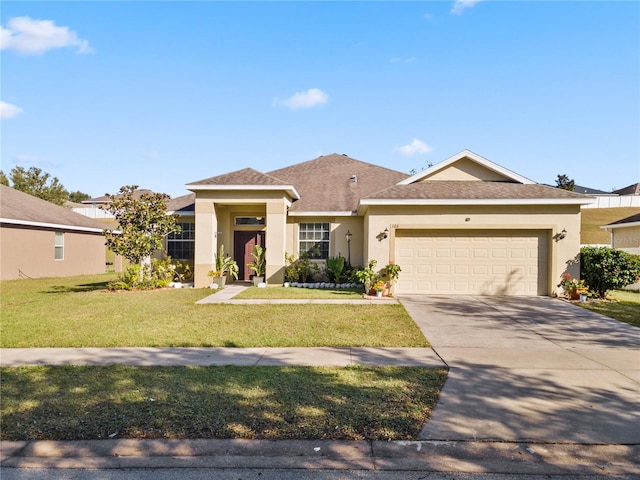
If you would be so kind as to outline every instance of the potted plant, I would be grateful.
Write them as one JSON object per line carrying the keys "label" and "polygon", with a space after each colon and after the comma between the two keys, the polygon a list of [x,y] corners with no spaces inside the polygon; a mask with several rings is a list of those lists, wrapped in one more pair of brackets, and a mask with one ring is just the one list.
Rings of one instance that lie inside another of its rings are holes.
{"label": "potted plant", "polygon": [[253,278],[254,286],[258,286],[259,283],[263,283],[266,270],[266,249],[259,245],[255,245],[253,249],[252,254],[253,262],[246,264],[250,269],[254,271],[255,274]]}
{"label": "potted plant", "polygon": [[385,287],[385,283],[382,279],[378,279],[373,286],[373,288],[375,291],[378,298],[382,297],[383,291]]}
{"label": "potted plant", "polygon": [[218,288],[222,288],[226,283],[226,275],[228,275],[237,281],[239,272],[239,267],[234,259],[224,252],[224,245],[220,245],[219,253],[214,256],[214,268],[208,272],[208,275],[211,279],[211,285],[216,284]]}
{"label": "potted plant", "polygon": [[561,282],[557,285],[562,287],[566,295],[572,300],[577,300],[581,298],[581,295],[586,295],[588,291],[588,286],[586,285],[584,280],[573,279],[569,273],[563,273]]}
{"label": "potted plant", "polygon": [[395,283],[399,277],[399,274],[401,270],[400,266],[391,261],[383,268],[382,273],[388,284],[389,291],[391,291]]}

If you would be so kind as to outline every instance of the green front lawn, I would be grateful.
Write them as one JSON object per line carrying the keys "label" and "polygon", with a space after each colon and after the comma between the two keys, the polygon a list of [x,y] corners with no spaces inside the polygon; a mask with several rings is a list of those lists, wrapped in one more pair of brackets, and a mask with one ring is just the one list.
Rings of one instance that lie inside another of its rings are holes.
{"label": "green front lawn", "polygon": [[364,368],[260,367],[29,367],[1,369],[1,440],[51,439],[56,440],[122,438],[223,438],[383,440],[414,440],[430,415],[446,377],[446,370],[404,367]]}
{"label": "green front lawn", "polygon": [[606,316],[629,324],[640,328],[640,292],[636,291],[622,290],[617,290],[609,293],[609,299],[605,300],[590,300],[585,303],[576,303],[582,307],[588,309]]}
{"label": "green front lawn", "polygon": [[236,299],[311,299],[334,300],[359,300],[363,299],[363,294],[362,289],[317,289],[294,287],[270,287],[266,288],[250,287],[234,297]]}
{"label": "green front lawn", "polygon": [[7,281],[0,283],[2,308],[0,346],[5,347],[131,347],[140,346],[281,347],[354,346],[419,347],[428,346],[426,339],[401,305],[197,305],[195,302],[211,294],[209,289],[174,289],[134,292],[108,292],[104,287],[115,275],[100,275],[68,278]]}

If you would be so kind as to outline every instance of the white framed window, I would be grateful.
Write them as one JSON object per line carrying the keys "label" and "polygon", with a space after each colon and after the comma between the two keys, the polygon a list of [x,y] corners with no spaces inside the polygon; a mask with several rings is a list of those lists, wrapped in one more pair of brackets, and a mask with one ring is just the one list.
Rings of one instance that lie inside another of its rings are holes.
{"label": "white framed window", "polygon": [[307,253],[310,259],[326,260],[329,256],[330,234],[330,223],[299,223],[299,250],[300,254]]}
{"label": "white framed window", "polygon": [[179,222],[178,224],[181,228],[180,234],[173,232],[168,235],[167,240],[167,254],[171,259],[176,260],[189,261],[194,259],[195,235],[195,223],[191,222]]}
{"label": "white framed window", "polygon": [[54,252],[55,250],[54,256],[55,260],[64,260],[64,232],[55,232]]}

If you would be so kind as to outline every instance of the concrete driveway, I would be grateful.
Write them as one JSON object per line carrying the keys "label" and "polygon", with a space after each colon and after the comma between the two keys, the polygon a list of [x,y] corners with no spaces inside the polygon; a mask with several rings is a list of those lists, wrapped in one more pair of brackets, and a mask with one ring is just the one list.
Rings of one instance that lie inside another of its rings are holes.
{"label": "concrete driveway", "polygon": [[420,434],[424,440],[485,440],[596,444],[640,444],[640,329],[607,318],[561,300],[545,297],[405,296],[399,299],[451,370],[432,418]]}

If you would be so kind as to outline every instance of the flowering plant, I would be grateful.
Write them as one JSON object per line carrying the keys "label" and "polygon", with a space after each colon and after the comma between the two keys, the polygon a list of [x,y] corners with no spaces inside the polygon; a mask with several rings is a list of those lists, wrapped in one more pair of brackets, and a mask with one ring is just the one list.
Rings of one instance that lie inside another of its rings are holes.
{"label": "flowering plant", "polygon": [[564,273],[561,278],[562,279],[558,286],[563,288],[565,294],[571,295],[576,293],[580,289],[586,289],[588,288],[584,280],[579,280],[571,277],[570,273]]}

